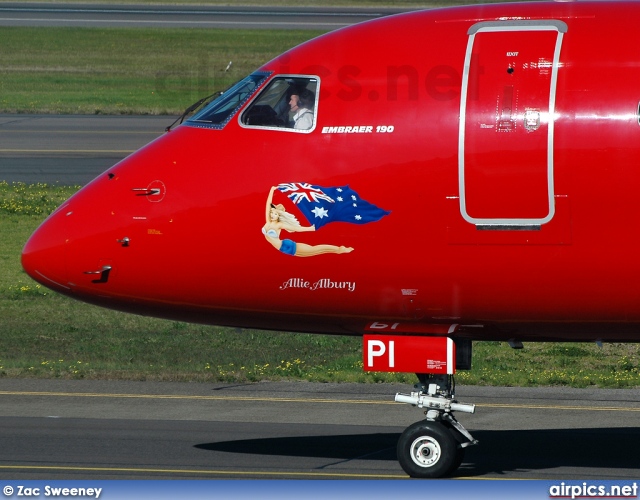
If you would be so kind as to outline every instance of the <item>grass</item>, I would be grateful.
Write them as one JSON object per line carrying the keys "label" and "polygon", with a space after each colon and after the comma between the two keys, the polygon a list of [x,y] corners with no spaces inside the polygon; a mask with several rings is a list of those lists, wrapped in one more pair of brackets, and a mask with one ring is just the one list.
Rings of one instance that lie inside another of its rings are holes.
{"label": "grass", "polygon": [[[40,27],[36,28],[0,28],[3,55],[0,61],[0,113],[110,114],[178,114],[199,98],[225,88],[284,51],[323,32],[307,30],[237,30],[137,29],[53,28]],[[234,62],[229,70],[225,71],[230,61]]]}
{"label": "grass", "polygon": [[[415,383],[413,374],[363,373],[360,338],[229,329],[148,318],[103,309],[75,301],[51,292],[32,281],[20,267],[20,251],[28,236],[54,207],[78,188],[41,184],[33,185],[0,183],[0,377],[26,377],[237,382],[247,381],[289,379],[323,382],[390,382]],[[475,342],[472,371],[458,373],[457,382],[465,384],[523,386],[549,385],[619,387],[640,387],[639,346],[635,344],[606,344],[602,349],[590,344],[571,344],[563,343],[527,344],[524,350],[513,350],[502,342]]]}

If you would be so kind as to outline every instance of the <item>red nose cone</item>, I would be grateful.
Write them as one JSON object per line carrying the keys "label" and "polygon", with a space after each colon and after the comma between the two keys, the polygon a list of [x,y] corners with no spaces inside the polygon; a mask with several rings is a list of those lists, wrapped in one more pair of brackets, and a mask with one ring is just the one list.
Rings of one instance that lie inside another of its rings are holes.
{"label": "red nose cone", "polygon": [[66,244],[65,213],[59,210],[50,217],[37,229],[24,246],[22,253],[22,266],[29,276],[43,285],[58,291],[69,291],[67,280]]}

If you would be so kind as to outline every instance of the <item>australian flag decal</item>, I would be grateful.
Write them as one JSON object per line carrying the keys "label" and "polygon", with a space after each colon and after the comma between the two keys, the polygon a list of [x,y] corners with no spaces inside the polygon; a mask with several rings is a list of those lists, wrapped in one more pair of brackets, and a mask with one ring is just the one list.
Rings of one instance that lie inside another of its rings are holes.
{"label": "australian flag decal", "polygon": [[346,222],[356,224],[364,224],[377,221],[390,213],[363,199],[353,190],[349,186],[335,187],[325,187],[303,183],[279,184],[278,189],[294,203],[311,225],[315,225],[316,230],[331,222]]}

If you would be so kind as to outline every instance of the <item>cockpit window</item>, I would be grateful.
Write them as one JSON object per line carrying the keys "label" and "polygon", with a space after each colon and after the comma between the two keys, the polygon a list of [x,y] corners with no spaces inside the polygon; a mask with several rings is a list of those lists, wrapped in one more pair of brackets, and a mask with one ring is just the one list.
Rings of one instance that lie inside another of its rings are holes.
{"label": "cockpit window", "polygon": [[186,122],[190,125],[217,129],[222,128],[228,123],[235,113],[255,92],[269,75],[271,73],[263,72],[257,72],[248,76],[231,87],[222,93],[205,107]]}
{"label": "cockpit window", "polygon": [[283,76],[274,78],[249,106],[240,118],[241,125],[245,127],[307,132],[311,132],[315,126],[316,119],[319,83],[318,77],[304,76]]}

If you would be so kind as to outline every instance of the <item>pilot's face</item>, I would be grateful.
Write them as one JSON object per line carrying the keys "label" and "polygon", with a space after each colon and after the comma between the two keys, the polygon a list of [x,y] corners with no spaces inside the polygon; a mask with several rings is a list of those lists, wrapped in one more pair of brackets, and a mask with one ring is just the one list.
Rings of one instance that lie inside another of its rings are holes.
{"label": "pilot's face", "polygon": [[295,94],[291,96],[289,103],[291,110],[295,112],[299,109],[299,96]]}

